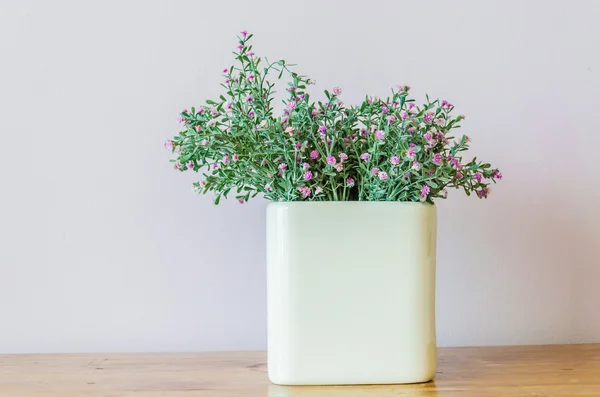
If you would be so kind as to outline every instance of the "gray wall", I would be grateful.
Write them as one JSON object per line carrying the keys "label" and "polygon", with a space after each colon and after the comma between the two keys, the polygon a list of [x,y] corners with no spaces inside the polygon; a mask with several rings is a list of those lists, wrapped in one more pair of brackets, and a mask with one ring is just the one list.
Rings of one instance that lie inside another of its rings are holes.
{"label": "gray wall", "polygon": [[598,99],[600,92],[600,3],[596,1],[449,1],[443,2],[287,1],[0,1],[0,352],[154,351],[256,349],[266,348],[264,221],[265,201],[258,199],[244,206],[231,201],[215,207],[209,198],[190,193],[193,176],[173,172],[161,143],[179,130],[175,120],[179,110],[220,94],[221,69],[230,64],[238,30],[255,32],[254,50],[271,58],[284,58],[318,81],[314,90],[341,86],[345,103],[357,103],[366,93],[385,96],[395,84],[410,84],[418,100],[427,94],[449,100],[467,117],[463,131],[473,137],[473,153],[501,167],[505,178],[486,202],[452,191],[449,201],[439,203],[438,332],[440,346],[600,342],[600,297],[599,166]]}

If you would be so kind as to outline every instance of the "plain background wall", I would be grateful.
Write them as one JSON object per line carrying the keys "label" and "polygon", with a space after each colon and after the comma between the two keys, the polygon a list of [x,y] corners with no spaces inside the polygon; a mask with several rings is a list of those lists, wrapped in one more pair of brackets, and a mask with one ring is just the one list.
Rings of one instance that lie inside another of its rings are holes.
{"label": "plain background wall", "polygon": [[409,84],[416,99],[423,100],[425,93],[450,101],[467,117],[462,130],[473,138],[473,154],[502,168],[505,179],[486,202],[451,190],[450,199],[439,203],[437,318],[439,346],[600,342],[600,210],[599,108],[600,80],[600,2],[594,1],[346,1],[53,1],[1,0],[0,15],[0,352],[167,351],[262,349],[266,347],[264,200],[258,199],[242,206],[233,200],[215,207],[211,197],[194,195],[190,189],[195,176],[172,171],[162,142],[178,132],[177,113],[220,93],[221,70],[232,62],[237,33],[244,28],[255,33],[254,50],[272,59],[283,58],[317,81],[314,92],[340,85],[345,103],[356,103],[366,94],[385,96],[395,84]]}

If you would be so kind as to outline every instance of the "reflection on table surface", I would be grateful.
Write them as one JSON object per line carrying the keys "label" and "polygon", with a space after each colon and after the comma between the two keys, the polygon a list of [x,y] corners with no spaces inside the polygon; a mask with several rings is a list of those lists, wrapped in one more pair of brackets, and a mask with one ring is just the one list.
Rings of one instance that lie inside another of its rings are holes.
{"label": "reflection on table surface", "polygon": [[370,385],[348,386],[287,386],[269,385],[267,396],[270,397],[369,397],[373,396],[382,397],[419,397],[423,396],[429,397],[438,396],[436,389],[435,381],[421,384],[399,385]]}

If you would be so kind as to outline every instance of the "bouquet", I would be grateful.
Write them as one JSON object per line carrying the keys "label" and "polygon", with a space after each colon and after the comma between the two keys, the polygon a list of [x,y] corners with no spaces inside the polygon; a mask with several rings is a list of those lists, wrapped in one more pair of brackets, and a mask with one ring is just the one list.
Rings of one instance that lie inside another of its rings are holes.
{"label": "bouquet", "polygon": [[[437,198],[446,198],[450,188],[463,189],[467,195],[474,193],[480,198],[487,198],[491,191],[490,184],[502,179],[501,171],[477,159],[465,160],[463,155],[469,148],[470,139],[465,134],[455,138],[453,132],[464,119],[463,115],[453,116],[454,106],[445,100],[428,100],[420,107],[409,96],[410,86],[398,85],[385,100],[368,96],[359,105],[347,106],[341,99],[342,90],[337,87],[325,92],[326,101],[312,101],[308,88],[315,83],[308,78],[293,71],[284,60],[273,62],[257,57],[249,43],[252,35],[244,31],[238,36],[239,44],[234,54],[237,64],[223,70],[223,95],[216,99],[206,101],[206,105],[183,110],[178,118],[183,129],[171,140],[165,141],[165,147],[177,157],[172,160],[175,170],[199,172],[204,177],[193,185],[193,190],[202,193],[214,192],[216,204],[233,191],[241,203],[259,194],[273,201],[415,201],[431,203]],[[273,75],[278,80],[287,79],[287,99],[283,101],[283,114],[275,116],[273,107],[275,84],[269,80]]]}

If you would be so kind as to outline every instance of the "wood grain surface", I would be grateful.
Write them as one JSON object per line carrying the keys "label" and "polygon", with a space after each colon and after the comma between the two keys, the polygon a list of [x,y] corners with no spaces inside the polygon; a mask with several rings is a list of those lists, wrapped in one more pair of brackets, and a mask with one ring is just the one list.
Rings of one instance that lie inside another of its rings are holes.
{"label": "wood grain surface", "polygon": [[509,347],[440,348],[438,372],[433,382],[412,385],[362,386],[307,386],[287,387],[269,384],[266,372],[266,353],[260,352],[187,353],[163,354],[64,354],[42,355],[0,355],[0,397],[78,397],[82,396],[129,397],[147,397],[170,396],[176,397],[207,396],[213,397],[234,396],[303,397],[436,396],[475,396],[556,397],[593,396],[600,397],[600,344],[582,345],[521,346]]}

